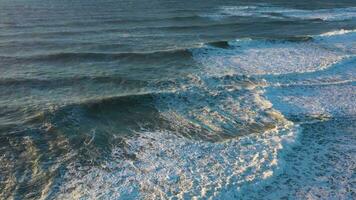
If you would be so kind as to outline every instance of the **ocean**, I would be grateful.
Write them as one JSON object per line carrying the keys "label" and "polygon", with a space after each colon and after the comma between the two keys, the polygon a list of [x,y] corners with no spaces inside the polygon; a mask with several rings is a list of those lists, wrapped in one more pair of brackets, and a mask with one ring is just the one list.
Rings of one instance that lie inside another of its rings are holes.
{"label": "ocean", "polygon": [[356,199],[356,1],[352,0],[204,0],[0,0],[0,199],[78,199],[82,200],[101,199],[239,199],[244,200],[275,199]]}

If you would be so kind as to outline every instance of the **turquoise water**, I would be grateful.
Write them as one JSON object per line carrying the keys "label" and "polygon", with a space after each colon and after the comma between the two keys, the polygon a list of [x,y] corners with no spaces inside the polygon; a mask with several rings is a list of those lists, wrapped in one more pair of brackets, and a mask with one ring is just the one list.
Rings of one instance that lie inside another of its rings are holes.
{"label": "turquoise water", "polygon": [[347,0],[301,1],[181,1],[143,0],[123,1],[119,0],[85,1],[0,0],[0,199],[355,199],[356,133],[356,59],[356,2]]}

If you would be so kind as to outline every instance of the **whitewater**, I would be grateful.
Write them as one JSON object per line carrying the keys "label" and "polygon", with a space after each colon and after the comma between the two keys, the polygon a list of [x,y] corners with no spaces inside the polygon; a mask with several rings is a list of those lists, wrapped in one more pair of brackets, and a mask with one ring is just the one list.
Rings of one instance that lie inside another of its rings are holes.
{"label": "whitewater", "polygon": [[0,199],[272,199],[355,199],[356,135],[356,4],[351,1],[304,2],[270,1],[256,2],[210,1],[203,3],[155,0],[151,2],[140,0],[127,2],[106,0],[100,3],[94,0],[73,2],[46,2],[35,0],[31,2],[0,0]]}

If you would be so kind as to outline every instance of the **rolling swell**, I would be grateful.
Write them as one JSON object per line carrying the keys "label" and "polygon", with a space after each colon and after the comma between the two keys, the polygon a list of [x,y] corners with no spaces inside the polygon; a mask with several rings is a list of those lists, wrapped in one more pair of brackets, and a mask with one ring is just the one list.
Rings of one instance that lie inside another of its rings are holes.
{"label": "rolling swell", "polygon": [[126,23],[132,23],[134,24],[152,22],[163,23],[171,21],[191,21],[198,20],[202,19],[202,17],[198,15],[189,15],[185,16],[172,16],[152,18],[141,18],[133,19],[135,18],[125,19],[116,19],[112,18],[98,19],[88,19],[82,20],[78,19],[68,22],[47,23],[43,23],[39,22],[32,24],[15,24],[17,23],[0,24],[0,27],[3,27],[20,29],[41,28],[47,28],[52,27],[56,28],[61,27],[67,28],[68,27],[73,27],[77,28],[80,27],[84,27],[101,24],[101,25],[105,24],[112,25]]}
{"label": "rolling swell", "polygon": [[[110,187],[120,191],[124,188],[128,189],[131,195],[132,187],[148,187],[150,192],[139,192],[147,198],[166,198],[177,195],[170,192],[172,190],[179,194],[189,191],[198,197],[205,190],[221,192],[229,188],[234,190],[244,184],[245,177],[249,175],[249,180],[262,180],[271,175],[270,169],[275,167],[278,157],[277,153],[281,147],[280,142],[284,136],[288,137],[292,134],[291,124],[284,119],[282,115],[272,109],[270,104],[263,99],[261,88],[263,84],[246,76],[234,75],[219,76],[194,75],[181,79],[174,80],[156,85],[156,89],[161,86],[174,85],[174,92],[160,93],[149,97],[149,101],[153,100],[155,107],[164,121],[168,122],[169,127],[161,129],[149,129],[143,128],[132,137],[125,137],[125,142],[113,145],[110,162],[97,167],[91,167],[89,172],[81,172],[75,164],[68,167],[68,171],[63,178],[67,184],[60,189],[63,190],[76,188],[75,184],[80,183],[80,187],[85,187],[92,174],[96,174],[95,179],[97,183],[89,192],[95,196],[98,191],[102,192],[112,197],[107,191],[106,181],[110,181]],[[89,109],[98,114],[97,108],[112,104],[109,108],[115,107],[119,102],[121,106],[124,101],[115,98],[88,104]],[[202,186],[200,181],[193,181],[202,174],[210,178]],[[224,184],[218,188],[219,183],[227,181],[226,176],[231,180],[242,180],[238,183]],[[146,95],[128,101],[147,102]],[[60,198],[66,198],[67,194],[60,193]],[[135,174],[140,174],[139,178],[131,179]],[[98,189],[96,185],[104,185],[104,189]],[[156,184],[147,184],[156,179]],[[135,167],[131,167],[130,162],[133,162]],[[259,151],[266,152],[260,156]],[[133,180],[134,185],[129,180]],[[164,191],[163,195],[160,191]]]}
{"label": "rolling swell", "polygon": [[[67,2],[34,0],[30,2],[3,0],[0,15],[0,145],[0,199],[172,199],[261,199],[292,199],[294,194],[314,193],[323,185],[332,193],[352,188],[352,170],[347,170],[354,159],[348,156],[354,148],[346,130],[354,127],[341,128],[353,122],[355,92],[354,61],[334,66],[354,54],[353,33],[355,6],[340,2],[330,3],[305,1],[264,4],[236,1],[207,1],[203,3],[191,1],[75,1]],[[293,122],[311,124],[302,127],[308,129],[301,139],[302,147],[291,148],[300,127]],[[331,119],[336,121],[325,126],[324,122]],[[315,35],[328,30],[335,30],[323,35]],[[289,148],[291,152],[287,157],[282,156]],[[322,134],[326,128],[330,133]],[[340,197],[348,198],[343,192]]]}
{"label": "rolling swell", "polygon": [[87,82],[93,82],[99,84],[105,83],[109,83],[121,85],[126,87],[133,86],[137,88],[143,87],[149,83],[146,81],[128,79],[123,77],[107,76],[78,76],[76,77],[62,77],[51,79],[34,79],[6,78],[0,79],[0,86],[5,86],[28,87],[40,87],[44,88],[44,85],[48,88],[62,87],[69,86],[75,84],[83,84]]}
{"label": "rolling swell", "polygon": [[160,57],[166,58],[175,57],[190,57],[191,53],[185,49],[180,49],[176,50],[160,51],[153,52],[131,53],[127,52],[121,53],[106,53],[84,52],[63,52],[57,53],[36,55],[30,56],[18,56],[14,57],[6,56],[0,56],[0,60],[13,60],[19,62],[58,62],[81,61],[89,62],[92,61],[107,61],[127,59],[134,60],[143,60],[141,61],[150,60],[154,60]]}
{"label": "rolling swell", "polygon": [[[295,43],[302,42],[310,42],[314,40],[315,39],[311,36],[291,36],[275,37],[277,36],[271,37],[266,36],[264,37],[252,37],[249,39],[256,40],[262,40],[270,42],[276,42],[274,43],[281,42],[297,42]],[[230,43],[234,41],[228,40],[223,40],[221,41],[215,41],[206,43],[206,45],[215,47],[225,49],[233,48],[234,46]]]}
{"label": "rolling swell", "polygon": [[[218,141],[276,128],[283,121],[283,117],[272,109],[268,102],[264,102],[260,89],[264,84],[244,76],[236,75],[227,75],[214,77],[189,77],[181,79],[162,81],[150,84],[150,88],[157,88],[155,90],[138,93],[110,96],[103,96],[61,106],[51,106],[45,112],[30,119],[27,124],[49,122],[51,128],[57,127],[66,130],[62,133],[71,132],[74,126],[86,133],[93,129],[104,131],[107,136],[120,135],[130,135],[134,132],[142,129],[149,130],[169,130],[189,138],[200,140]],[[244,111],[250,109],[254,111],[250,113]]]}
{"label": "rolling swell", "polygon": [[[83,166],[98,166],[109,158],[113,146],[120,145],[123,151],[128,148],[125,139],[135,136],[135,131],[156,126],[162,127],[157,111],[152,106],[152,94],[140,94],[117,97],[112,97],[58,107],[54,106],[49,107],[46,111],[41,112],[24,123],[13,126],[1,126],[0,130],[6,130],[6,134],[0,133],[0,141],[2,145],[0,149],[3,154],[1,158],[1,179],[9,181],[5,186],[8,192],[12,191],[16,191],[14,195],[22,196],[24,191],[20,188],[26,188],[35,181],[37,184],[33,187],[35,191],[34,195],[40,195],[40,192],[45,188],[47,184],[55,190],[55,185],[60,183],[61,173],[66,172],[66,167],[70,163],[76,162]],[[34,177],[20,181],[16,174],[25,174]],[[134,159],[134,156],[128,152],[122,154],[122,159]],[[1,198],[9,198],[10,193],[0,194]],[[12,181],[17,182],[18,188],[11,184]],[[38,160],[34,163],[30,160]]]}

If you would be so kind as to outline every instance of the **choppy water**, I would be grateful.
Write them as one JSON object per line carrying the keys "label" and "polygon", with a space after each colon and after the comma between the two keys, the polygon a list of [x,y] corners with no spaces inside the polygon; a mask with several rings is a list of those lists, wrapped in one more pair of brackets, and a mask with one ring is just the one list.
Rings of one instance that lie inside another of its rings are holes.
{"label": "choppy water", "polygon": [[247,1],[125,0],[84,1],[56,0],[0,0],[0,199],[266,199],[356,199],[356,193],[356,81],[356,2],[352,0],[294,1]]}

